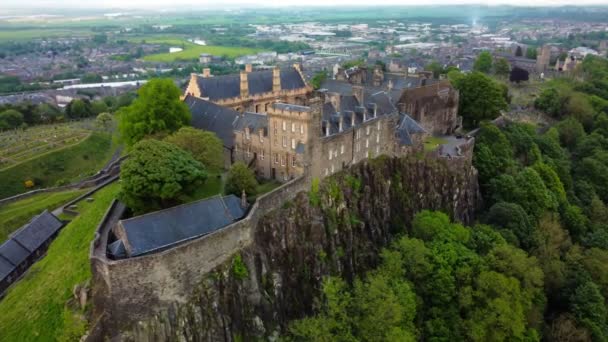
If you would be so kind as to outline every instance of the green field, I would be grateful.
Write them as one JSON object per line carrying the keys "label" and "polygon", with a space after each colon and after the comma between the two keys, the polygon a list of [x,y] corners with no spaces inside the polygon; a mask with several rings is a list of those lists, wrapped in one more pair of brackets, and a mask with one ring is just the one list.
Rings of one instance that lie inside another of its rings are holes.
{"label": "green field", "polygon": [[447,143],[447,140],[444,139],[439,137],[431,136],[427,138],[426,138],[424,142],[424,148],[427,152],[436,150],[439,146],[440,145]]}
{"label": "green field", "polygon": [[[262,51],[261,49],[238,47],[210,46],[212,45],[204,46],[195,44],[182,40],[174,38],[157,38],[147,39],[143,38],[146,42],[151,43],[163,44],[169,46],[180,47],[184,49],[183,51],[172,53],[162,53],[145,56],[143,59],[146,61],[163,62],[170,62],[182,60],[186,61],[197,60],[202,53],[206,53],[217,56],[225,56],[228,58],[233,58],[244,55],[253,54]],[[143,39],[135,40],[136,41],[140,41]]]}
{"label": "green field", "polygon": [[76,284],[80,284],[91,278],[91,270],[88,256],[90,243],[93,239],[94,231],[119,189],[119,184],[115,183],[94,194],[95,201],[90,203],[84,201],[81,206],[81,214],[66,226],[51,245],[46,256],[40,261],[31,267],[25,276],[9,290],[6,296],[0,303],[0,341],[77,341],[85,328],[84,323],[77,318],[81,311],[71,309],[66,303],[72,296],[72,290]]}
{"label": "green field", "polygon": [[53,38],[62,37],[87,37],[92,35],[91,31],[79,29],[78,30],[70,29],[30,29],[0,30],[0,43],[12,41],[25,41],[35,39]]}
{"label": "green field", "polygon": [[32,180],[37,188],[51,187],[60,184],[66,184],[93,174],[102,168],[111,157],[116,147],[113,143],[111,135],[107,133],[95,132],[80,143],[60,150],[44,154],[36,158],[0,171],[0,198],[5,198],[28,191],[24,183],[28,180]]}
{"label": "green field", "polygon": [[58,150],[78,143],[82,141],[90,135],[91,131],[88,127],[92,125],[92,121],[81,121],[81,122],[34,126],[23,130],[10,130],[0,133],[0,171],[13,166],[22,162],[36,158],[43,154]]}
{"label": "green field", "polygon": [[80,189],[76,190],[71,190],[60,192],[38,194],[22,200],[0,206],[0,243],[6,240],[9,234],[29,221],[33,216],[37,215],[46,209],[51,211],[84,193],[87,189]]}

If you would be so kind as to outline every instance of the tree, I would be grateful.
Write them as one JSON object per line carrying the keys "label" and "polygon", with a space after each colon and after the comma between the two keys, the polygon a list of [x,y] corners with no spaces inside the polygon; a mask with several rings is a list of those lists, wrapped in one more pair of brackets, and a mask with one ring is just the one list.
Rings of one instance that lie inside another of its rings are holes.
{"label": "tree", "polygon": [[579,322],[587,328],[591,333],[595,340],[600,341],[605,341],[608,337],[608,328],[606,320],[608,313],[606,309],[604,298],[600,292],[596,284],[592,282],[587,282],[577,287],[571,299],[571,303],[572,311]]}
{"label": "tree", "polygon": [[431,71],[433,73],[433,77],[437,79],[444,71],[444,69],[442,65],[437,62],[438,61],[433,60],[433,61],[426,65],[424,69],[427,71]]}
{"label": "tree", "polygon": [[111,126],[113,121],[113,117],[111,114],[107,113],[100,113],[96,118],[96,125],[100,127],[105,130],[108,130]]}
{"label": "tree", "polygon": [[91,111],[93,115],[97,115],[103,113],[108,112],[109,108],[108,107],[104,101],[93,101],[91,104]]}
{"label": "tree", "polygon": [[137,91],[139,96],[130,106],[119,109],[119,127],[122,138],[129,147],[147,136],[168,134],[173,132],[181,127],[190,123],[191,115],[186,104],[180,101],[180,89],[169,79],[153,79],[148,82]]}
{"label": "tree", "polygon": [[559,134],[559,138],[561,145],[571,150],[574,150],[577,144],[585,135],[585,131],[581,123],[575,119],[571,117],[563,120],[556,125],[557,130]]}
{"label": "tree", "polygon": [[327,74],[325,71],[321,71],[321,72],[316,73],[313,77],[310,82],[314,89],[316,90],[320,89],[320,88],[322,84],[326,79],[327,78]]}
{"label": "tree", "polygon": [[537,51],[535,47],[529,46],[526,50],[526,57],[530,59],[536,59],[537,57]]}
{"label": "tree", "polygon": [[13,109],[9,109],[0,113],[0,129],[7,129],[19,127],[24,122],[23,114]]}
{"label": "tree", "polygon": [[88,99],[75,99],[70,102],[66,107],[65,111],[68,118],[72,119],[76,119],[85,118],[93,115],[91,104]]}
{"label": "tree", "polygon": [[509,74],[510,68],[510,66],[508,62],[505,58],[499,58],[496,62],[494,66],[494,68],[495,74],[501,76],[505,77]]}
{"label": "tree", "polygon": [[122,188],[119,198],[135,212],[139,214],[172,206],[182,203],[182,198],[191,194],[205,181],[207,174],[201,163],[197,161],[187,152],[172,144],[156,140],[147,139],[139,142],[134,145],[129,157],[121,166],[120,176]]}
{"label": "tree", "polygon": [[487,223],[495,227],[499,228],[499,231],[507,230],[513,234],[517,239],[516,241],[508,241],[518,246],[519,246],[525,250],[529,251],[537,245],[537,237],[535,234],[535,226],[533,225],[524,209],[519,205],[514,203],[500,202],[493,205],[490,209],[487,215],[486,220]]}
{"label": "tree", "polygon": [[216,171],[222,169],[224,164],[223,147],[222,141],[212,132],[205,131],[190,127],[182,127],[176,132],[166,138],[165,141],[173,144],[190,153],[193,157],[204,165],[207,169]]}
{"label": "tree", "polygon": [[565,106],[569,99],[569,96],[559,91],[554,87],[550,87],[544,89],[537,98],[534,103],[534,107],[545,112],[553,117],[559,118],[565,114]]}
{"label": "tree", "polygon": [[509,78],[510,82],[514,82],[519,84],[521,82],[530,80],[529,79],[529,72],[526,70],[516,66],[511,70]]}
{"label": "tree", "polygon": [[517,57],[521,57],[523,56],[523,52],[521,46],[518,45],[516,50],[515,55]]}
{"label": "tree", "polygon": [[481,121],[494,119],[500,115],[500,111],[507,109],[507,103],[504,98],[502,89],[499,83],[480,72],[474,72],[456,79],[455,86],[460,92],[460,104],[459,113],[462,115],[466,125],[470,127],[476,127]]}
{"label": "tree", "polygon": [[487,51],[482,51],[478,56],[473,66],[473,70],[476,71],[488,74],[492,69],[492,55]]}
{"label": "tree", "polygon": [[242,191],[245,191],[246,195],[252,196],[256,194],[256,189],[258,185],[254,172],[250,169],[243,162],[237,162],[233,164],[229,171],[226,184],[226,192],[234,194],[238,196],[242,195]]}

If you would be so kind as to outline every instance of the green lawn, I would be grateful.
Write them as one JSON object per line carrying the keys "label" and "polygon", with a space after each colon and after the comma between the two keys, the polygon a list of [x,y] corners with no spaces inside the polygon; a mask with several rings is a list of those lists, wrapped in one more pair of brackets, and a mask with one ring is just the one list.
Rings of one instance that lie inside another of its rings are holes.
{"label": "green lawn", "polygon": [[173,38],[154,38],[152,39],[143,39],[147,42],[163,44],[169,45],[177,47],[182,47],[184,50],[180,52],[170,53],[164,53],[149,55],[142,58],[146,61],[163,62],[171,62],[179,60],[198,60],[200,53],[208,53],[217,56],[225,56],[228,58],[233,58],[244,55],[254,54],[263,50],[252,48],[216,46],[203,46],[191,43],[184,40]]}
{"label": "green lawn", "polygon": [[6,240],[9,234],[29,221],[33,216],[37,215],[46,209],[51,211],[63,204],[77,197],[87,191],[86,189],[79,189],[77,190],[70,190],[62,192],[46,193],[41,193],[19,201],[0,206],[0,243]]}
{"label": "green lawn", "polygon": [[221,174],[215,173],[211,173],[208,177],[204,185],[198,188],[196,192],[191,196],[187,196],[189,197],[183,200],[186,202],[191,202],[218,195],[219,194],[223,194],[224,192],[225,181]]}
{"label": "green lawn", "polygon": [[39,157],[0,171],[0,199],[28,191],[23,182],[33,180],[36,188],[52,187],[61,183],[66,184],[93,174],[103,167],[111,157],[116,147],[113,142],[111,134],[96,132],[80,143],[63,149],[45,154]]}
{"label": "green lawn", "polygon": [[439,137],[433,136],[431,136],[424,140],[424,150],[428,152],[433,151],[438,148],[438,146],[446,143],[448,142],[444,139]]}
{"label": "green lawn", "polygon": [[95,201],[90,203],[84,202],[81,207],[81,214],[65,227],[50,247],[46,256],[40,261],[31,267],[25,276],[9,290],[6,296],[0,303],[0,341],[54,341],[58,340],[77,341],[82,328],[72,312],[65,303],[72,297],[73,286],[84,282],[91,277],[89,258],[89,246],[97,226],[119,189],[119,183],[114,183],[93,195]]}
{"label": "green lawn", "polygon": [[6,29],[0,30],[0,43],[11,41],[25,41],[33,39],[53,38],[62,37],[80,37],[93,35],[89,29],[80,29],[76,30],[72,29],[37,29],[18,29],[12,30]]}

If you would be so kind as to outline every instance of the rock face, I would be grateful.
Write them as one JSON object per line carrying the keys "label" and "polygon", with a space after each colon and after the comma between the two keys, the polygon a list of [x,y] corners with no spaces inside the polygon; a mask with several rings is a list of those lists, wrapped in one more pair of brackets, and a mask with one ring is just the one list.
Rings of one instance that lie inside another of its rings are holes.
{"label": "rock face", "polygon": [[389,244],[396,235],[406,233],[415,213],[423,209],[441,210],[450,214],[454,219],[470,224],[480,201],[477,180],[477,171],[468,163],[456,160],[408,157],[404,159],[382,158],[360,164],[326,179],[319,185],[313,183],[310,193],[300,193],[296,198],[262,218],[255,229],[254,242],[234,257],[199,281],[188,303],[173,306],[147,321],[138,324],[130,330],[121,332],[122,339],[142,341],[249,341],[261,337],[268,338],[282,333],[290,321],[314,313],[323,278],[330,275],[338,275],[350,280],[372,268],[378,263],[380,250]]}

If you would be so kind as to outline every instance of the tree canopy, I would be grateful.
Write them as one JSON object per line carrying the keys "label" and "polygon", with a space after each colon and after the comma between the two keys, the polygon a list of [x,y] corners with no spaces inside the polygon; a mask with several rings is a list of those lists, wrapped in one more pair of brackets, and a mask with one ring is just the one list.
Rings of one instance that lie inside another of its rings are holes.
{"label": "tree canopy", "polygon": [[504,94],[503,89],[500,84],[489,77],[480,72],[474,72],[466,75],[452,72],[450,72],[452,83],[460,92],[459,113],[462,115],[465,125],[469,127],[476,127],[481,121],[494,119],[500,115],[500,111],[507,108],[507,104]]}
{"label": "tree canopy", "polygon": [[173,144],[190,153],[194,158],[200,162],[209,170],[217,171],[222,169],[224,165],[223,146],[222,141],[212,132],[200,130],[192,127],[182,127],[176,132],[168,136],[165,140],[166,141]]}
{"label": "tree canopy", "polygon": [[478,55],[476,60],[475,61],[473,66],[473,70],[476,71],[488,74],[492,69],[493,59],[491,53],[487,51],[483,51]]}
{"label": "tree canopy", "polygon": [[146,137],[170,134],[181,127],[190,123],[191,115],[185,103],[180,100],[180,89],[169,79],[152,79],[141,87],[138,91],[138,97],[129,106],[121,108],[118,113],[119,119],[119,127],[122,139],[127,145],[131,146]]}
{"label": "tree canopy", "polygon": [[231,167],[229,171],[227,179],[225,188],[227,193],[231,193],[240,196],[244,190],[247,196],[255,195],[258,184],[253,171],[245,164],[241,162],[235,162]]}
{"label": "tree canopy", "polygon": [[184,197],[194,192],[197,186],[201,186],[208,175],[201,163],[197,161],[187,152],[170,143],[149,139],[138,142],[134,145],[128,159],[122,163],[120,176],[122,189],[120,195],[121,200],[136,213],[143,213],[173,206],[182,203]]}

